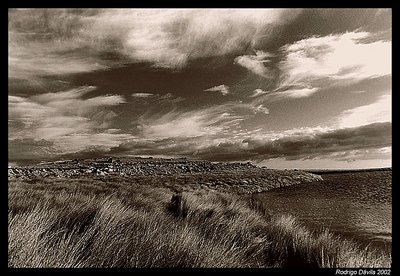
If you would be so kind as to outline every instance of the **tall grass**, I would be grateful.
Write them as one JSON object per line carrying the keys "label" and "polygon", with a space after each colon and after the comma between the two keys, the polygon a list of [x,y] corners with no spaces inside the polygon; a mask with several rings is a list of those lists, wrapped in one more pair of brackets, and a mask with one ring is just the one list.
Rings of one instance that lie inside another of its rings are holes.
{"label": "tall grass", "polygon": [[10,267],[308,267],[390,267],[391,257],[384,254],[342,239],[328,232],[314,233],[303,227],[292,216],[272,217],[263,206],[253,201],[247,201],[233,194],[226,194],[210,191],[204,192],[200,191],[175,194],[167,189],[121,183],[112,184],[75,181],[64,182],[60,181],[31,183],[10,182],[9,187],[9,210],[8,215],[9,243],[8,247],[9,253],[8,262]]}

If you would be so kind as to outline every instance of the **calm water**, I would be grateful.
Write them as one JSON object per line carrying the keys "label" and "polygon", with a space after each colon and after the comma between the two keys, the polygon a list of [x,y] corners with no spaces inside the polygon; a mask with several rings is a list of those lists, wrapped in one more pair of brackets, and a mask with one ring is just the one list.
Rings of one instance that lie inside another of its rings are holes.
{"label": "calm water", "polygon": [[370,172],[359,172],[328,174],[323,174],[324,181],[320,182],[304,184],[272,190],[264,193],[253,196],[261,201],[275,214],[291,214],[299,219],[302,223],[315,230],[319,230],[323,228],[328,228],[333,232],[358,241],[358,242],[391,251],[392,231],[392,176],[391,171],[374,171]]}

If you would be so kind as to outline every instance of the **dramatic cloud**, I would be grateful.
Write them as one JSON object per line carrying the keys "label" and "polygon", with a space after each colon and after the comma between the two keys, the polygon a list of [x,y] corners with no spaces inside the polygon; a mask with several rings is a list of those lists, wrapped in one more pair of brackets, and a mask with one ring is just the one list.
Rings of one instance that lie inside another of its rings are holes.
{"label": "dramatic cloud", "polygon": [[284,9],[10,9],[8,18],[9,78],[8,101],[9,159],[29,160],[70,156],[129,155],[183,156],[221,161],[249,160],[257,162],[261,160],[296,160],[334,160],[339,163],[354,160],[389,160],[391,153],[391,11],[371,9],[338,10],[312,9],[308,10]]}
{"label": "dramatic cloud", "polygon": [[220,86],[215,86],[204,90],[204,91],[211,92],[219,92],[223,95],[225,96],[225,95],[229,94],[229,87],[225,85],[218,85]]}
{"label": "dramatic cloud", "polygon": [[340,161],[364,160],[378,158],[387,158],[391,148],[391,123],[378,123],[360,127],[326,131],[306,132],[302,134],[282,136],[276,139],[260,138],[255,139],[250,137],[246,139],[234,140],[227,138],[213,139],[193,137],[178,137],[155,139],[135,139],[122,143],[118,146],[106,151],[99,148],[97,154],[122,154],[145,155],[184,156],[215,161],[251,160],[257,162],[270,159],[283,158],[287,160],[309,160],[329,158],[333,160]]}
{"label": "dramatic cloud", "polygon": [[244,49],[250,45],[256,45],[260,38],[265,39],[262,33],[287,23],[298,15],[300,10],[262,9],[253,10],[205,9],[166,9],[88,9],[84,10],[64,9],[24,9],[9,11],[9,76],[13,78],[30,79],[40,76],[75,73],[108,68],[122,63],[128,59],[132,62],[148,62],[157,67],[183,68],[189,60],[203,57],[220,56]]}
{"label": "dramatic cloud", "polygon": [[[282,46],[279,50],[281,54],[281,59],[275,65],[279,70],[278,80],[273,91],[264,98],[267,100],[278,100],[308,97],[312,95],[320,90],[330,86],[342,86],[368,79],[390,75],[391,73],[391,41],[385,40],[380,40],[370,33],[366,32],[349,32],[340,34],[333,34],[321,37],[312,37],[297,41],[293,43]],[[255,73],[261,75],[265,75],[268,70],[268,63],[265,65],[259,61],[264,59],[255,55],[250,60],[247,56],[237,57],[241,60],[245,57],[247,58],[242,61],[242,65]],[[259,92],[252,97],[258,96]]]}
{"label": "dramatic cloud", "polygon": [[312,135],[302,135],[288,136],[277,139],[270,140],[249,138],[234,142],[228,141],[196,152],[197,155],[207,159],[228,161],[240,159],[245,160],[260,160],[283,157],[289,160],[310,159],[317,159],[329,155],[334,158],[334,153],[341,152],[345,152],[358,150],[359,151],[371,149],[383,148],[391,146],[391,123],[377,123],[356,128],[348,128],[316,133]]}
{"label": "dramatic cloud", "polygon": [[330,158],[332,160],[349,162],[354,160],[385,159],[390,157],[392,139],[391,138],[391,123],[377,123],[359,127],[334,130],[324,130],[318,129],[314,132],[310,129],[304,133],[298,132],[294,135],[285,135],[279,134],[279,138],[272,139],[262,135],[257,138],[237,139],[226,138],[210,139],[210,137],[176,137],[153,139],[133,139],[108,150],[104,150],[100,148],[91,150],[99,154],[159,155],[176,157],[185,156],[192,158],[205,159],[212,161],[226,161],[251,160],[257,162],[270,159],[283,158],[287,160],[314,160]]}
{"label": "dramatic cloud", "polygon": [[256,44],[261,32],[267,29],[272,29],[293,19],[299,12],[298,10],[288,11],[277,9],[237,10],[221,9],[194,9],[177,10],[172,9],[168,10],[109,10],[96,16],[95,22],[90,30],[95,34],[115,38],[117,34],[121,44],[123,53],[135,60],[151,62],[160,67],[183,67],[189,59],[228,54],[242,49],[250,44]]}

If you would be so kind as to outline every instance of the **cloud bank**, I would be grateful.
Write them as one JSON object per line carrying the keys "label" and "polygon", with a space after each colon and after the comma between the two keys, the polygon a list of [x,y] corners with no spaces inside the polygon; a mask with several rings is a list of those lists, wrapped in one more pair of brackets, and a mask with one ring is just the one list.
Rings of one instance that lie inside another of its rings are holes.
{"label": "cloud bank", "polygon": [[156,67],[173,68],[178,69],[186,66],[190,60],[205,57],[220,56],[236,52],[257,44],[265,31],[271,30],[289,22],[299,14],[301,10],[263,9],[179,9],[78,9],[15,9],[9,11],[9,77],[23,79],[41,76],[76,73],[95,70],[100,70],[119,65],[127,60],[131,62],[147,62]]}
{"label": "cloud bank", "polygon": [[135,139],[122,143],[118,146],[106,151],[100,149],[96,150],[96,155],[125,154],[144,155],[185,156],[192,158],[204,159],[212,161],[239,161],[251,160],[257,162],[270,159],[281,158],[288,160],[317,160],[322,158],[335,160],[348,161],[379,158],[387,158],[390,151],[392,141],[391,123],[376,123],[358,127],[333,130],[323,130],[319,129],[287,135],[278,134],[279,138],[271,138],[271,135],[265,135],[261,134],[256,137],[250,137],[232,140],[232,138],[209,139],[208,137],[166,137],[158,139]]}

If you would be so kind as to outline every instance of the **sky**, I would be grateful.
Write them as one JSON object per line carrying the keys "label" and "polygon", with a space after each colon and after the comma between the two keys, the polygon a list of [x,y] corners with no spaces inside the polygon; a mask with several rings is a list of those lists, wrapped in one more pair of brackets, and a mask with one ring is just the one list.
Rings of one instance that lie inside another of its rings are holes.
{"label": "sky", "polygon": [[108,156],[137,156],[182,157],[215,161],[248,162],[273,168],[367,168],[391,166],[392,146],[391,82],[392,16],[390,9],[10,9],[8,17],[8,154],[9,162],[19,163],[72,158],[88,158]]}

